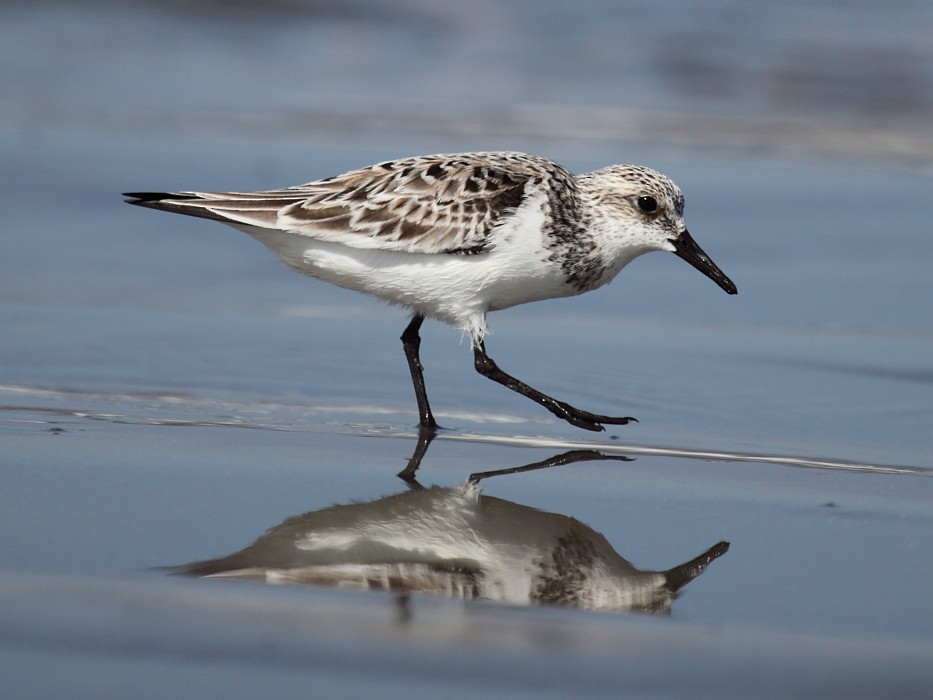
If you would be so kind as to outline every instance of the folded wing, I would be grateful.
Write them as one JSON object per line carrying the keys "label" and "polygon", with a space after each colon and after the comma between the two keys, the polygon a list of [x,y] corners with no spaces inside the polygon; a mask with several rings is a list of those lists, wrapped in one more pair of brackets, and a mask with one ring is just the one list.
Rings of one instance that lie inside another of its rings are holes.
{"label": "folded wing", "polygon": [[330,178],[284,189],[247,193],[180,192],[174,193],[142,192],[125,194],[131,204],[211,219],[230,224],[277,229],[320,240],[332,241],[353,247],[392,250],[416,253],[480,253],[490,248],[489,232],[507,215],[521,205],[531,183],[538,183],[561,167],[547,160],[521,154],[486,154],[478,153],[419,157],[385,162]]}

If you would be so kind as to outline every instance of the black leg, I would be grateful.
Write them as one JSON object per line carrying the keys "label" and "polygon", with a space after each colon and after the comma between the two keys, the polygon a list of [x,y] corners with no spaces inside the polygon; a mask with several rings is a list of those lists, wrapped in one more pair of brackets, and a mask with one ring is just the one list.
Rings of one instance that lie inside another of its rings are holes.
{"label": "black leg", "polygon": [[555,399],[531,387],[501,370],[491,358],[486,354],[484,343],[480,342],[474,349],[475,368],[480,374],[501,384],[506,387],[531,399],[544,407],[558,417],[577,427],[593,431],[601,431],[605,429],[602,423],[622,425],[638,420],[631,417],[615,417],[593,414],[576,408],[564,402]]}
{"label": "black leg", "polygon": [[418,406],[421,430],[436,431],[439,427],[432,414],[426,392],[423,374],[423,367],[420,360],[419,353],[421,339],[419,334],[419,330],[424,320],[424,316],[416,314],[401,336],[405,353],[409,366]]}

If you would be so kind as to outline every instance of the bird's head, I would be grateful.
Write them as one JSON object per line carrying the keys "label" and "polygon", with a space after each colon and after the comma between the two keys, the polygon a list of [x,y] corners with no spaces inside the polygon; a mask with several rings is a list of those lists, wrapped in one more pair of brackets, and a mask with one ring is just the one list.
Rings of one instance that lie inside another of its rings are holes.
{"label": "bird's head", "polygon": [[684,198],[679,186],[659,172],[637,165],[615,165],[579,177],[584,194],[596,205],[591,211],[597,217],[596,228],[606,238],[601,242],[619,249],[620,255],[631,258],[649,251],[669,251],[683,259],[719,285],[727,294],[737,294],[736,286],[697,244],[688,232],[684,218]]}

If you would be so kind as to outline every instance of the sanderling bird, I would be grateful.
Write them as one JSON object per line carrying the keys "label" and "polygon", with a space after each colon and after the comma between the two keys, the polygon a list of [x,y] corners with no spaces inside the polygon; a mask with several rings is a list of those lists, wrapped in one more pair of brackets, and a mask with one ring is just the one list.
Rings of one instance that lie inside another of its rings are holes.
{"label": "sanderling bird", "polygon": [[736,294],[736,286],[692,239],[683,220],[684,199],[680,189],[663,174],[639,165],[615,165],[577,176],[550,159],[516,152],[484,152],[424,156],[393,160],[294,187],[249,193],[181,191],[124,193],[130,204],[220,221],[244,231],[271,249],[286,265],[295,271],[411,309],[414,315],[401,337],[414,385],[422,430],[436,431],[438,427],[428,401],[420,358],[420,327],[427,316],[461,328],[470,337],[477,372],[537,402],[559,418],[575,426],[594,431],[604,430],[604,424],[625,424],[635,419],[589,413],[541,392],[501,370],[485,351],[486,313],[534,301],[580,294],[608,284],[633,258],[651,251],[671,251],[712,279],[729,294]]}

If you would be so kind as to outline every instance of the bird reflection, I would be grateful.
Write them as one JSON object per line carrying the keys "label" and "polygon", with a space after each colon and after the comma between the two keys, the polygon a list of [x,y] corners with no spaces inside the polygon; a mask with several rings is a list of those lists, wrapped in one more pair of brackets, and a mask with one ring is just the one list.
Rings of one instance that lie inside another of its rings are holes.
{"label": "bird reflection", "polygon": [[[540,510],[481,493],[481,481],[492,477],[589,460],[627,460],[593,451],[575,450],[521,467],[473,474],[464,486],[423,488],[411,473],[405,474],[408,490],[371,501],[332,506],[286,519],[242,550],[222,558],[196,562],[174,568],[174,572],[199,577],[216,577],[399,592],[403,594],[418,592],[468,600],[485,599],[520,605],[557,604],[596,610],[669,612],[679,590],[729,549],[729,543],[720,542],[689,561],[664,571],[641,571],[619,555],[604,536],[570,516]],[[427,446],[419,444],[419,462]]]}

